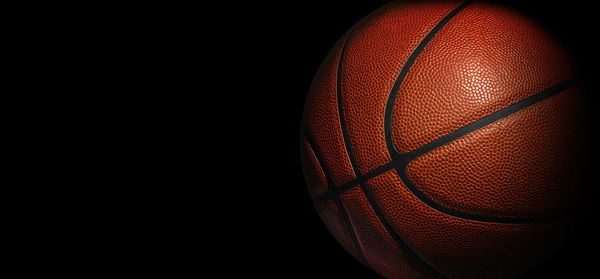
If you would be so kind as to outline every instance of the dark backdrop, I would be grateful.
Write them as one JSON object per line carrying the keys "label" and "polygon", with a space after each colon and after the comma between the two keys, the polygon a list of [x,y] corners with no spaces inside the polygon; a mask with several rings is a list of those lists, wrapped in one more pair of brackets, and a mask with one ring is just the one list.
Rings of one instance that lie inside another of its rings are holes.
{"label": "dark backdrop", "polygon": [[[235,14],[238,20],[233,39],[240,58],[234,72],[237,80],[225,85],[239,93],[233,102],[234,109],[243,114],[235,117],[237,125],[234,132],[235,152],[243,163],[241,169],[231,171],[230,175],[242,181],[237,187],[244,188],[238,195],[244,195],[243,209],[248,216],[243,220],[236,219],[236,236],[245,242],[243,256],[236,259],[249,263],[247,272],[257,275],[306,278],[381,278],[353,259],[328,232],[313,207],[304,185],[299,155],[299,131],[303,104],[312,79],[323,58],[340,36],[358,20],[388,1],[375,0],[361,1],[283,1],[276,3],[244,3]],[[575,0],[566,2],[546,1],[506,1],[544,24],[563,40],[584,69],[595,93],[594,81],[598,56],[594,37],[598,26],[594,8],[590,2]],[[588,210],[568,241],[549,259],[527,274],[524,278],[582,278],[594,270],[595,258],[585,252],[594,248],[596,230],[593,226],[596,219],[593,198],[586,199]],[[595,120],[590,125],[597,127]]]}

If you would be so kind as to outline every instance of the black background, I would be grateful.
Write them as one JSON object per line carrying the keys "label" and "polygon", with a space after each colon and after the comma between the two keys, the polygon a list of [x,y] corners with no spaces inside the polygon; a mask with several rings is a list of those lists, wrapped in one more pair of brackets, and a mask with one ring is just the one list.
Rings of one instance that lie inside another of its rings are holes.
{"label": "black background", "polygon": [[[228,103],[233,125],[225,127],[230,135],[227,144],[235,156],[236,168],[231,168],[223,179],[242,201],[226,219],[234,228],[232,237],[236,242],[229,256],[236,261],[245,263],[244,272],[255,275],[307,278],[381,278],[347,254],[326,229],[313,207],[305,187],[299,157],[299,131],[303,104],[313,77],[325,55],[342,34],[361,18],[388,1],[306,1],[249,3],[238,5],[233,13],[224,13],[235,22],[227,30],[228,44],[235,55],[223,71],[232,78],[224,87],[237,93]],[[522,11],[545,25],[566,45],[585,72],[585,79],[591,92],[598,92],[594,80],[598,58],[596,36],[598,26],[595,9],[590,2],[576,0],[567,2],[545,1],[501,1]],[[583,278],[594,274],[596,259],[595,223],[597,210],[593,206],[593,195],[596,190],[591,187],[584,204],[584,213],[579,224],[565,244],[549,259],[526,274],[523,278]],[[596,98],[590,93],[590,109],[596,104]],[[595,117],[589,124],[597,128]],[[588,184],[592,186],[599,183],[590,179]],[[590,146],[590,151],[597,152],[597,148]]]}

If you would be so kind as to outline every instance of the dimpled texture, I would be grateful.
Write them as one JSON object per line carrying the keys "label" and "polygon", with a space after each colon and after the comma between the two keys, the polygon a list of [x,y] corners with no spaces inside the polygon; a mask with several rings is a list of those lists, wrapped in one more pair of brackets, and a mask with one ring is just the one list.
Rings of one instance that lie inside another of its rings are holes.
{"label": "dimpled texture", "polygon": [[474,214],[513,217],[522,217],[545,216],[556,214],[572,206],[577,193],[575,193],[578,176],[574,171],[581,168],[582,160],[573,155],[583,146],[575,144],[581,141],[582,122],[577,120],[581,118],[580,101],[577,97],[578,87],[574,87],[553,97],[540,102],[469,134],[418,158],[408,165],[407,173],[411,181],[431,199],[447,207]]}
{"label": "dimpled texture", "polygon": [[347,209],[351,225],[356,228],[356,236],[360,245],[363,249],[364,254],[368,265],[374,269],[380,274],[388,278],[427,278],[427,274],[417,265],[413,261],[399,246],[392,238],[382,225],[378,217],[373,211],[364,194],[359,187],[355,187],[341,194],[343,206]]}
{"label": "dimpled texture", "polygon": [[313,199],[325,193],[328,187],[326,177],[318,160],[307,139],[303,138],[301,144],[301,154],[302,166],[304,171],[304,175],[308,189],[309,195]]}
{"label": "dimpled texture", "polygon": [[343,248],[356,258],[358,258],[356,248],[353,243],[350,233],[347,226],[343,221],[344,219],[341,214],[340,210],[337,204],[331,201],[326,201],[316,206],[317,211],[327,228],[331,233],[337,240]]}
{"label": "dimpled texture", "polygon": [[473,221],[441,213],[424,204],[407,189],[393,170],[368,181],[367,184],[383,213],[383,217],[390,221],[392,227],[411,248],[416,253],[434,269],[451,278],[512,278],[543,259],[559,242],[568,228],[568,219],[560,219],[549,222],[526,224],[505,224]]}
{"label": "dimpled texture", "polygon": [[573,77],[573,67],[557,43],[542,29],[519,14],[497,7],[475,2],[459,13],[438,33],[417,58],[401,86],[394,106],[393,131],[394,144],[401,152],[408,152],[457,129],[560,82]]}
{"label": "dimpled texture", "polygon": [[337,91],[336,86],[338,61],[341,51],[341,44],[345,41],[347,34],[338,41],[338,42],[326,57],[319,69],[312,84],[305,104],[303,121],[307,131],[313,139],[315,144],[315,152],[319,153],[323,159],[323,167],[331,176],[330,178],[334,185],[338,186],[355,178],[355,174],[350,163],[347,152],[344,146],[344,141],[340,127],[339,113],[337,107]]}
{"label": "dimpled texture", "polygon": [[[575,69],[565,53],[549,34],[526,17],[509,9],[486,3],[442,2],[412,2],[392,2],[370,14],[345,33],[325,58],[310,88],[303,116],[301,142],[302,163],[309,192],[324,223],[344,248],[361,262],[386,278],[515,278],[546,258],[563,240],[573,222],[567,210],[575,204],[576,190],[581,117],[578,98],[583,88],[566,82],[576,77]],[[427,147],[470,125],[532,97],[546,96],[509,113],[432,147]],[[562,88],[551,95],[539,95],[550,88]],[[563,89],[559,84],[571,84]]]}
{"label": "dimpled texture", "polygon": [[426,3],[415,3],[405,4],[393,3],[389,6],[376,12],[358,25],[347,44],[347,50],[344,56],[342,66],[344,70],[340,76],[340,86],[344,118],[348,131],[350,142],[353,148],[359,170],[363,173],[387,163],[390,159],[385,142],[384,133],[383,117],[387,100],[395,80],[409,55],[430,29],[455,7],[456,3],[449,2],[444,4]]}

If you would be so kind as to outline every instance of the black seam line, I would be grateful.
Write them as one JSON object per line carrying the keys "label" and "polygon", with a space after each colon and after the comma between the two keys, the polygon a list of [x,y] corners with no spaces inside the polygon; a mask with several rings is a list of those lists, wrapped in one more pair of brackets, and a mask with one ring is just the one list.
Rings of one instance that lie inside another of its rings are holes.
{"label": "black seam line", "polygon": [[[347,182],[340,186],[335,188],[340,194],[355,186],[361,184],[386,172],[402,165],[404,163],[398,159],[393,161],[392,161],[381,166],[373,170],[362,175],[357,178]],[[313,203],[317,204],[324,200],[329,200],[328,195],[324,194],[313,199]]]}
{"label": "black seam line", "polygon": [[440,30],[456,15],[475,0],[470,0],[463,3],[457,7],[436,24],[414,50],[405,63],[400,72],[399,75],[394,84],[389,95],[385,110],[384,119],[384,124],[385,138],[388,151],[392,159],[398,156],[401,152],[398,151],[393,143],[392,134],[393,107],[399,91],[400,87],[402,84],[411,67],[415,62],[417,58]]}
{"label": "black seam line", "polygon": [[360,171],[357,166],[354,154],[352,151],[351,144],[349,140],[349,135],[345,121],[343,109],[343,105],[341,101],[342,93],[341,80],[340,76],[342,75],[342,68],[344,60],[344,54],[346,53],[348,44],[355,30],[354,27],[349,33],[346,39],[342,48],[338,62],[337,72],[336,79],[336,91],[337,99],[336,99],[338,110],[338,115],[343,138],[344,142],[348,155],[349,160],[356,177],[361,176]]}
{"label": "black seam line", "polygon": [[[431,207],[439,211],[452,216],[475,221],[502,223],[513,223],[517,224],[543,222],[560,218],[565,215],[569,214],[570,210],[568,209],[558,214],[548,216],[524,218],[487,216],[470,214],[444,207],[429,198],[412,183],[406,174],[406,168],[411,161],[437,148],[447,144],[454,140],[515,113],[519,111],[553,96],[575,85],[579,80],[579,78],[574,78],[560,83],[496,112],[452,132],[408,153],[401,153],[396,159],[361,176],[340,186],[338,191],[343,192],[358,184],[378,176],[392,169],[396,169],[396,171],[407,187],[415,196]],[[314,203],[318,203],[329,198],[324,195],[319,197],[315,198]]]}
{"label": "black seam line", "polygon": [[495,122],[524,109],[551,97],[573,86],[580,79],[574,78],[562,82],[498,111],[476,121],[437,139],[417,149],[405,154],[400,154],[402,164],[396,165],[396,171],[406,186],[416,197],[429,206],[442,213],[456,217],[474,221],[517,224],[545,222],[551,220],[555,220],[571,213],[570,209],[564,210],[558,213],[539,217],[501,217],[468,213],[449,208],[441,205],[430,198],[411,182],[406,172],[408,164],[413,160],[437,148],[445,145],[453,141],[479,129]]}
{"label": "black seam line", "polygon": [[[384,228],[392,238],[397,245],[406,253],[413,262],[435,277],[442,278],[446,278],[427,263],[409,247],[391,226],[388,222],[373,198],[365,183],[359,183],[358,185],[362,191],[370,207]],[[342,70],[346,49],[355,29],[353,29],[349,34],[342,48],[338,64],[336,80],[337,99],[339,118],[343,139],[351,165],[356,177],[362,177],[360,170],[357,165],[355,157],[349,138],[347,127],[344,116],[342,100],[342,95],[341,78]],[[339,198],[339,195],[335,197]]]}
{"label": "black seam line", "polygon": [[327,192],[324,194],[328,194],[329,200],[333,201],[338,207],[339,211],[344,223],[345,223],[359,259],[363,264],[367,265],[367,263],[355,233],[353,227],[350,222],[347,212],[341,201],[339,197],[339,192],[335,188],[325,167],[324,162],[316,148],[316,145],[307,128],[304,126],[304,130],[305,138],[309,146],[312,150],[317,162],[320,166],[327,183]]}
{"label": "black seam line", "polygon": [[555,95],[569,88],[579,81],[578,77],[562,82],[524,99],[476,121],[437,139],[415,150],[409,152],[405,154],[410,160],[414,159],[425,154],[438,147],[446,144],[456,139],[508,116],[539,102]]}
{"label": "black seam line", "polygon": [[[426,46],[441,29],[445,25],[456,15],[475,0],[469,0],[458,6],[437,23],[421,42],[418,45],[405,63],[400,73],[393,86],[386,105],[384,123],[384,128],[386,143],[392,161],[364,175],[356,174],[357,178],[344,184],[339,187],[342,192],[352,187],[386,172],[402,163],[398,155],[402,154],[395,148],[392,140],[391,125],[394,102],[397,96],[398,90],[408,71],[418,56]],[[340,116],[340,124],[343,120],[342,106],[340,101],[341,97],[340,91],[341,87],[340,77],[343,54],[341,56],[338,67],[337,91],[338,99],[338,109]],[[348,135],[345,123],[342,127],[342,132],[345,144],[347,150],[351,150],[350,145],[347,139]],[[349,154],[351,164],[356,173],[359,169],[354,162],[353,154]],[[314,200],[317,203],[324,199],[325,195]],[[342,50],[342,54],[345,52],[346,44]]]}

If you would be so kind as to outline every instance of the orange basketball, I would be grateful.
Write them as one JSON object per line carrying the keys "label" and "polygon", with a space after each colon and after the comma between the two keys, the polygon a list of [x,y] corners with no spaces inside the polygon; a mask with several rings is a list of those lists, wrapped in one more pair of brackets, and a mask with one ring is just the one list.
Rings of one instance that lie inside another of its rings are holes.
{"label": "orange basketball", "polygon": [[572,223],[572,209],[576,204],[581,134],[581,86],[575,67],[561,45],[541,27],[523,15],[505,7],[476,1],[450,2],[394,2],[374,11],[349,30],[332,49],[322,64],[312,84],[305,107],[301,135],[301,150],[304,173],[310,195],[322,220],[341,245],[359,261],[387,278],[514,278],[530,269],[550,254],[563,240]]}

